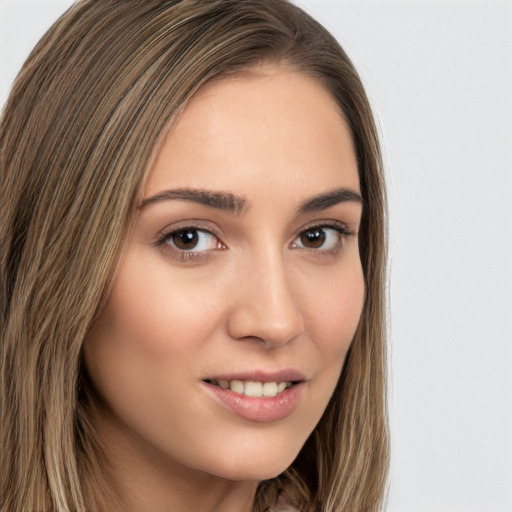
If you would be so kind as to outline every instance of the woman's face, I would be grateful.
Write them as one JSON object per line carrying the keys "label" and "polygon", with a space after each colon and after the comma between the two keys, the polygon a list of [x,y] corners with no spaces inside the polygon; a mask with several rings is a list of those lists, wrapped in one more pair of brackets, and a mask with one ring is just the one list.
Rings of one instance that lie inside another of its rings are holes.
{"label": "woman's face", "polygon": [[107,305],[88,336],[84,348],[86,368],[101,400],[96,424],[111,446],[119,446],[124,465],[198,471],[232,480],[261,480],[277,475],[290,465],[323,413],[336,384],[361,313],[364,288],[357,236],[362,209],[356,160],[348,128],[331,96],[317,82],[298,73],[277,68],[264,68],[253,75],[227,79],[206,87],[191,101],[167,137],[148,175],[135,225],[129,239]]}

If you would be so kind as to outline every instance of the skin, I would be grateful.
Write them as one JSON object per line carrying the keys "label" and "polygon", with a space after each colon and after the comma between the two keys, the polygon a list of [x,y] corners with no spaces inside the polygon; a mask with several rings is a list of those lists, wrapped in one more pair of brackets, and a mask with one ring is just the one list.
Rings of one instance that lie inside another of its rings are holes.
{"label": "skin", "polygon": [[[265,67],[250,74],[209,84],[191,101],[167,137],[147,177],[138,215],[106,306],[85,342],[85,364],[97,394],[98,408],[92,419],[105,444],[106,453],[122,502],[117,508],[126,511],[251,511],[257,482],[279,474],[289,466],[321,417],[336,384],[361,313],[364,289],[357,234],[363,206],[355,199],[301,213],[300,206],[314,197],[340,188],[359,194],[357,165],[350,133],[332,97],[316,82],[300,73],[277,67]],[[292,367],[306,377],[297,407],[285,418],[275,421],[254,421],[243,418],[216,401],[205,389],[203,379],[236,371],[272,371]],[[190,200],[162,199],[161,192],[185,188],[234,194],[246,201],[240,211],[227,211]],[[194,250],[177,248],[175,230],[194,227],[200,243]],[[312,226],[339,224],[349,234],[340,234],[331,227],[322,228],[326,238],[315,247],[304,234],[315,234]]]}

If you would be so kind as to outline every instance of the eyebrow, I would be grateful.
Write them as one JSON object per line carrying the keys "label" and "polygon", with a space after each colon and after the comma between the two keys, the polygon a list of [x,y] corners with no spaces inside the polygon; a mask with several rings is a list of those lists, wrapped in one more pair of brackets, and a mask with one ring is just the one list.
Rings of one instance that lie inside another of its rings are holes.
{"label": "eyebrow", "polygon": [[[166,190],[143,200],[139,206],[140,210],[148,205],[163,201],[177,200],[195,202],[213,208],[241,215],[247,211],[248,203],[246,199],[240,196],[226,192],[217,192],[201,189],[179,188]],[[337,204],[347,202],[363,203],[362,197],[359,193],[343,188],[339,188],[322,193],[307,200],[300,205],[297,211],[299,215],[324,210]]]}
{"label": "eyebrow", "polygon": [[324,210],[337,204],[347,202],[355,202],[362,205],[363,201],[361,196],[359,193],[343,188],[339,188],[337,189],[331,190],[313,197],[301,204],[298,210],[299,215]]}
{"label": "eyebrow", "polygon": [[215,192],[201,189],[179,188],[163,191],[142,201],[139,207],[140,209],[150,204],[162,201],[177,200],[195,202],[213,208],[241,215],[245,212],[247,204],[247,200],[240,196],[225,192]]}

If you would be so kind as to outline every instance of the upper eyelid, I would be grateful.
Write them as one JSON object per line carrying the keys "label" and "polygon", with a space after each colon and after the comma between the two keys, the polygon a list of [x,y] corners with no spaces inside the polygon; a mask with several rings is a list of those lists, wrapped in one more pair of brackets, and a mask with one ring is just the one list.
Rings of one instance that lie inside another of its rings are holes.
{"label": "upper eyelid", "polygon": [[313,224],[305,228],[301,228],[292,239],[291,243],[293,243],[304,233],[311,230],[318,229],[330,229],[335,231],[339,233],[342,237],[346,236],[350,236],[352,233],[344,223],[336,222],[322,222],[315,224]]}
{"label": "upper eyelid", "polygon": [[347,223],[337,220],[329,220],[325,219],[327,220],[314,221],[307,225],[302,227],[298,230],[294,236],[294,238],[298,236],[302,233],[311,229],[320,228],[324,227],[325,228],[339,229],[340,230],[347,233],[347,234],[352,232]]}
{"label": "upper eyelid", "polygon": [[207,225],[200,221],[189,220],[181,223],[174,223],[165,227],[158,231],[156,235],[156,240],[160,240],[176,232],[189,229],[193,230],[202,231],[210,234],[216,237],[220,240],[222,239],[222,235],[219,230],[209,224]]}

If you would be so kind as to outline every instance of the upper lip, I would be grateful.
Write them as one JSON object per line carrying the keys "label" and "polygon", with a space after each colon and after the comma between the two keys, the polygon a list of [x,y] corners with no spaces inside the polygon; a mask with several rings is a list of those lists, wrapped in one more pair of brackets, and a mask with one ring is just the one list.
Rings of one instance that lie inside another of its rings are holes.
{"label": "upper lip", "polygon": [[295,369],[289,368],[285,368],[272,371],[264,370],[238,371],[213,375],[202,380],[211,380],[218,381],[222,380],[227,381],[238,380],[245,381],[268,382],[290,382],[305,381],[306,379],[303,373]]}

